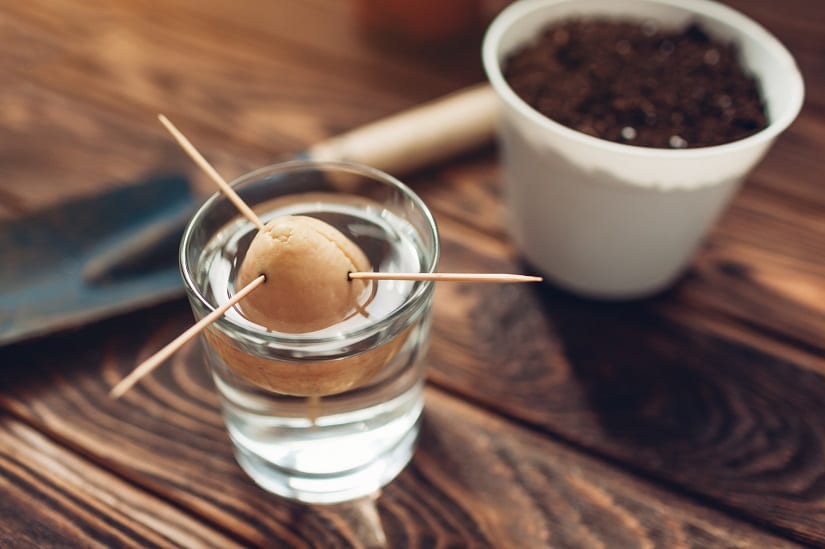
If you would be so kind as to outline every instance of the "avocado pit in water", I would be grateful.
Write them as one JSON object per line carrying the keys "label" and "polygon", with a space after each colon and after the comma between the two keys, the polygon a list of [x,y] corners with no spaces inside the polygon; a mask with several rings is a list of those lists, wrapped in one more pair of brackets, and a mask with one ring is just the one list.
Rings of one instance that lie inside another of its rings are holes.
{"label": "avocado pit in water", "polygon": [[358,313],[359,301],[368,288],[368,282],[348,279],[349,272],[371,271],[370,262],[358,246],[337,229],[318,219],[305,216],[284,216],[269,221],[253,240],[239,270],[236,287],[243,287],[263,273],[267,281],[241,303],[240,309],[248,319],[270,330],[288,333],[302,333],[322,330]]}

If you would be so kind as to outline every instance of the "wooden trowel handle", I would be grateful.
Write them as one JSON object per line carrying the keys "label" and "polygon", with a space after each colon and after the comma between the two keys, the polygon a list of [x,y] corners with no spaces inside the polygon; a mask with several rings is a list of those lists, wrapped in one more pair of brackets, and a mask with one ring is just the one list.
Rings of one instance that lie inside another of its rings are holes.
{"label": "wooden trowel handle", "polygon": [[395,175],[404,173],[445,159],[483,144],[492,139],[497,111],[496,100],[492,89],[486,84],[471,87],[355,129],[322,142],[309,149],[310,158],[316,160],[348,160],[368,165]]}

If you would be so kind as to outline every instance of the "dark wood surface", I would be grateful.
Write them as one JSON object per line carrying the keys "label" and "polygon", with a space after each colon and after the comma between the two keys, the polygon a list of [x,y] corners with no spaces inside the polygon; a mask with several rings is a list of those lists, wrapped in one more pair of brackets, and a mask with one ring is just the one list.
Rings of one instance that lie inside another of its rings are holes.
{"label": "dark wood surface", "polygon": [[[0,547],[130,546],[299,547],[370,546],[384,536],[392,547],[744,547],[825,546],[825,194],[820,190],[825,142],[825,4],[815,1],[738,0],[729,2],[773,31],[796,56],[806,82],[806,103],[799,118],[750,177],[680,283],[662,296],[635,303],[607,304],[577,299],[548,287],[444,285],[437,289],[424,430],[413,464],[372,504],[310,508],[286,503],[257,489],[236,466],[198,346],[190,345],[118,403],[105,397],[113,382],[192,322],[188,306],[180,300],[95,324],[73,332],[0,349]],[[204,194],[213,190],[154,120],[158,110],[170,115],[227,177],[289,156],[326,137],[482,80],[476,36],[450,49],[422,54],[374,44],[358,34],[347,3],[330,0],[168,0],[164,2],[33,0],[0,6],[0,70],[0,220],[10,220],[75,197],[162,174],[185,173]],[[497,271],[525,270],[508,237],[496,151],[490,147],[408,177],[408,181],[434,211],[443,236],[442,270]]]}

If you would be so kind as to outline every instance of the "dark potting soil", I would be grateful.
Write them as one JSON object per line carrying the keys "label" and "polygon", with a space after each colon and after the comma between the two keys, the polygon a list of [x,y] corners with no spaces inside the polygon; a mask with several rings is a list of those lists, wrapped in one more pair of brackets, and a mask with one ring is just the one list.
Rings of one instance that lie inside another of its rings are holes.
{"label": "dark potting soil", "polygon": [[533,108],[556,122],[592,136],[624,144],[660,148],[688,148],[718,145],[742,139],[765,128],[768,122],[757,81],[742,68],[736,46],[712,38],[696,23],[681,29],[662,29],[653,23],[582,19],[565,21],[546,28],[537,40],[512,54],[504,63],[504,76],[514,91]]}

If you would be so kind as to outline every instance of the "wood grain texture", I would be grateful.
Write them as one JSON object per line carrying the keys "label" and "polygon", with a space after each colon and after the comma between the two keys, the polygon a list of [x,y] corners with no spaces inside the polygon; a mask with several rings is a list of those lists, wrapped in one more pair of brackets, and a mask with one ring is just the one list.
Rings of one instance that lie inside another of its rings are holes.
{"label": "wood grain texture", "polygon": [[[80,450],[95,471],[80,470],[75,479],[101,476],[116,478],[109,492],[101,482],[99,498],[122,498],[123,485],[136,492],[136,505],[143,501],[138,491],[160,496],[175,513],[157,512],[168,521],[164,528],[182,531],[200,522],[219,532],[220,536],[201,539],[222,546],[223,537],[244,546],[363,547],[376,538],[362,512],[351,505],[311,508],[288,504],[257,489],[234,463],[215,394],[197,346],[192,345],[117,403],[105,397],[110,384],[131,367],[131,361],[144,355],[190,320],[184,304],[173,304],[51,340],[49,351],[32,344],[0,350],[0,360],[18,365],[0,372],[0,413],[8,414],[0,425],[13,432],[25,420],[25,430],[44,444],[55,442],[71,450]],[[737,520],[727,518],[616,469],[435,390],[429,390],[421,444],[411,466],[384,491],[376,505],[389,547],[790,547],[794,545],[761,532]],[[71,519],[49,527],[48,518],[22,511],[17,520],[34,531],[43,520],[49,539],[81,540],[67,525],[84,517],[80,509],[60,508]],[[124,518],[120,541],[126,544],[163,544]],[[47,461],[41,466],[55,483],[68,482],[66,471]],[[137,323],[157,326],[138,339],[123,335]],[[88,344],[103,334],[110,343],[96,349]],[[17,462],[33,461],[29,449],[22,448]],[[55,352],[64,358],[60,365],[51,360]],[[92,525],[90,535],[104,535]],[[18,465],[2,464],[4,470]]]}
{"label": "wood grain texture", "polygon": [[[825,429],[820,420],[824,411],[825,378],[821,375],[822,361],[803,356],[805,363],[769,340],[756,345],[723,323],[698,322],[674,301],[680,289],[651,301],[626,304],[607,304],[578,299],[550,288],[445,285],[437,289],[432,357],[435,367],[431,377],[440,386],[536,426],[563,439],[622,463],[766,524],[772,524],[806,540],[822,542],[825,511]],[[484,244],[484,235],[469,236],[467,226],[442,221],[444,240],[444,269],[510,269],[518,267],[504,248]],[[763,335],[745,332],[752,340]],[[471,250],[467,241],[480,243]]]}
{"label": "wood grain texture", "polygon": [[422,446],[426,449],[414,461],[412,472],[426,483],[435,485],[455,503],[473,500],[473,505],[463,505],[483,529],[500,533],[491,540],[496,548],[507,540],[518,540],[510,546],[537,547],[706,547],[730,545],[740,547],[786,544],[776,539],[755,537],[735,523],[692,505],[593,460],[549,442],[544,438],[436,391],[429,391]]}
{"label": "wood grain texture", "polygon": [[[4,166],[4,178],[0,186],[0,216],[10,217],[51,205],[72,196],[170,171],[187,174],[204,193],[212,194],[214,186],[195,169],[163,132],[155,117],[161,110],[171,117],[227,179],[301,151],[317,141],[454,90],[482,77],[473,47],[471,64],[463,58],[447,59],[443,69],[433,71],[433,55],[405,57],[409,62],[399,63],[397,55],[361,42],[339,3],[285,2],[256,18],[249,14],[261,8],[259,2],[241,2],[230,7],[225,3],[207,2],[195,9],[187,2],[165,2],[163,8],[128,1],[91,3],[80,9],[69,3],[51,0],[36,1],[2,7],[3,20],[9,28],[27,29],[22,38],[49,51],[32,59],[10,58],[0,62],[21,74],[0,92],[0,117],[7,131],[0,138],[0,161]],[[319,40],[319,36],[330,36],[353,48],[334,41]],[[320,44],[311,49],[306,42]]]}
{"label": "wood grain texture", "polygon": [[[99,104],[139,106],[153,115],[165,100],[167,113],[182,125],[189,121],[249,147],[267,150],[272,155],[298,151],[322,138],[451,91],[482,77],[475,50],[472,63],[455,60],[438,75],[427,56],[416,63],[400,63],[397,56],[359,42],[344,3],[281,2],[279,7],[243,0],[228,8],[224,2],[204,2],[195,7],[187,2],[164,2],[163,11],[134,2],[111,3],[104,9],[114,21],[91,38],[81,40],[60,64],[46,64],[31,73],[31,81],[68,93],[91,97]],[[78,17],[68,4],[61,9],[69,19]],[[28,12],[30,7],[16,8]]]}
{"label": "wood grain texture", "polygon": [[0,415],[0,485],[4,496],[0,499],[0,543],[3,547],[133,547],[242,547],[237,542],[220,531],[200,522],[160,498],[130,484],[71,451],[55,444],[41,433],[5,414]]}
{"label": "wood grain texture", "polygon": [[[822,153],[825,148],[825,3],[811,1],[730,0],[786,42],[802,69],[807,89],[803,112],[747,181],[678,286],[654,300],[609,305],[580,300],[548,288],[443,286],[437,290],[431,380],[454,396],[516,421],[522,428],[433,392],[422,447],[413,465],[385,492],[378,509],[391,541],[403,546],[525,545],[582,546],[777,546],[782,544],[739,521],[806,543],[825,546],[824,307]],[[7,219],[77,196],[161,173],[187,173],[203,194],[214,190],[167,137],[153,117],[161,110],[173,117],[226,178],[304,149],[316,141],[482,79],[475,43],[458,52],[398,52],[363,41],[353,28],[346,2],[314,0],[169,2],[32,0],[0,6],[0,35],[9,46],[0,57],[5,80],[0,95],[0,217]],[[197,347],[191,347],[116,406],[102,396],[115,380],[189,324],[191,316],[181,302],[36,344],[0,350],[0,455],[10,498],[2,503],[0,539],[38,545],[58,538],[105,544],[166,545],[192,539],[224,545],[358,546],[365,523],[357,509],[304,509],[265,497],[232,462],[211,384],[197,365]],[[442,270],[530,271],[509,243],[502,181],[492,150],[478,151],[408,179],[436,213],[444,239]],[[77,525],[53,521],[52,504],[77,519]],[[100,502],[128,498],[130,513],[105,508]],[[158,513],[127,515],[157,505]],[[38,452],[57,457],[37,461]]]}

